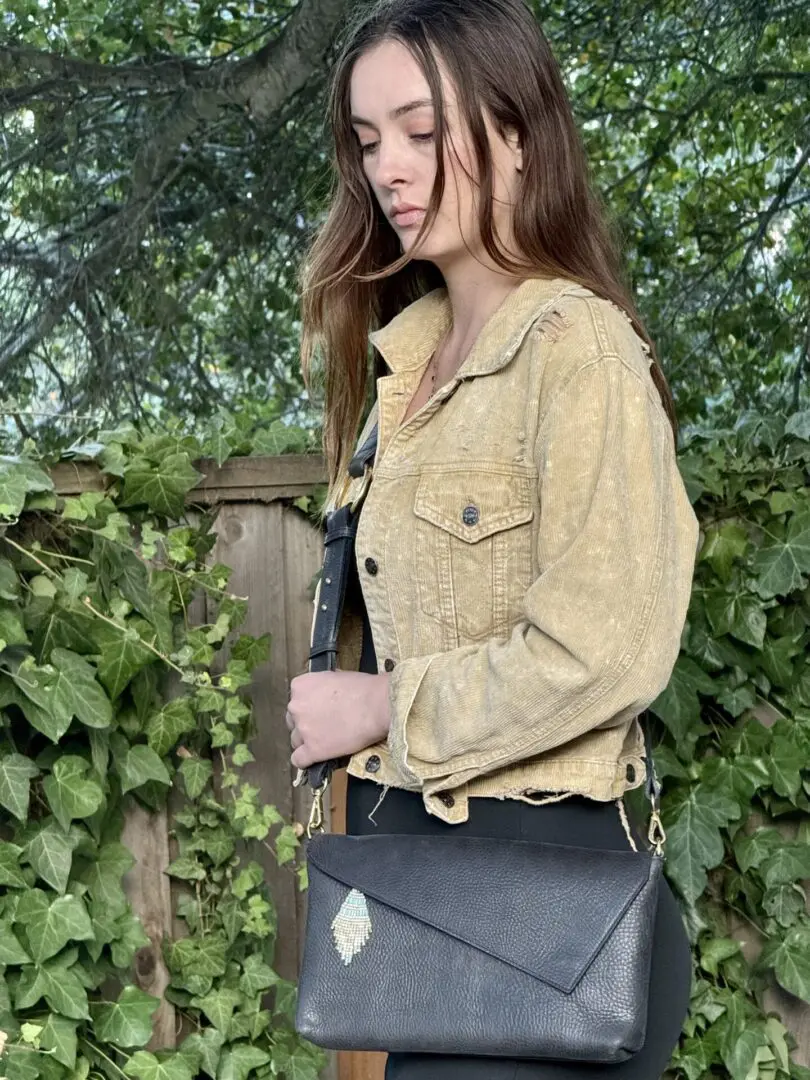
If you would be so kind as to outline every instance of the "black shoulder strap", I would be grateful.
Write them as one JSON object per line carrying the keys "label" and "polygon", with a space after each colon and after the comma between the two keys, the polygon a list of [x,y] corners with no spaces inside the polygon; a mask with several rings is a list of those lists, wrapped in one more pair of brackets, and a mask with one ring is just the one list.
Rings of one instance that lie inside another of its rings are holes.
{"label": "black shoulder strap", "polygon": [[[351,565],[354,557],[355,541],[362,502],[352,505],[347,504],[327,514],[324,544],[324,555],[318,603],[309,657],[309,672],[336,670],[338,637]],[[375,423],[374,429],[349,463],[349,472],[352,477],[362,477],[366,468],[372,464],[376,453],[378,427]],[[306,770],[307,780],[314,790],[322,787],[329,779],[334,770],[347,764],[348,757],[314,764]]]}

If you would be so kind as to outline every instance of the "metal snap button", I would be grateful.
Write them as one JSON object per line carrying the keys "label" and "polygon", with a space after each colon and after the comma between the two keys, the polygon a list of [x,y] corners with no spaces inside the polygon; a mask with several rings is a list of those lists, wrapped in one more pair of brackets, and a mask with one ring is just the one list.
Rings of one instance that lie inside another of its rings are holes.
{"label": "metal snap button", "polygon": [[455,803],[454,797],[448,792],[443,792],[438,795],[438,799],[448,808],[453,807]]}
{"label": "metal snap button", "polygon": [[384,662],[384,669],[386,672],[390,672],[394,669],[395,665],[395,661],[390,658],[386,658]]}
{"label": "metal snap button", "polygon": [[365,567],[368,573],[373,576],[377,574],[379,568],[377,563],[374,559],[369,557],[365,561]]}
{"label": "metal snap button", "polygon": [[465,525],[472,526],[476,525],[479,521],[480,517],[480,513],[477,507],[471,504],[465,507],[462,513],[462,520]]}
{"label": "metal snap button", "polygon": [[633,783],[636,777],[636,772],[634,767],[632,764],[628,764],[626,768],[626,777],[628,782]]}
{"label": "metal snap button", "polygon": [[379,770],[381,763],[380,757],[376,755],[372,755],[366,760],[365,767],[366,771],[373,773],[375,773]]}

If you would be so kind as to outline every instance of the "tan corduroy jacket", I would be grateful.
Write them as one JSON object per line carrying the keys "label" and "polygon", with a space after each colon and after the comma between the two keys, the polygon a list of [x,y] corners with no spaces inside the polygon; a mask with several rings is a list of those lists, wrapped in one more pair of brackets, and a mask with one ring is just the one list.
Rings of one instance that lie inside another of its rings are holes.
{"label": "tan corduroy jacket", "polygon": [[[411,305],[371,339],[391,373],[377,380],[377,399],[358,441],[359,446],[379,421],[377,463],[361,478],[347,478],[331,506],[355,501],[368,485],[357,537],[358,569],[380,671],[390,671],[390,731],[387,740],[353,755],[348,772],[386,785],[421,791],[427,811],[450,823],[467,820],[469,796],[511,797],[539,803],[577,792],[601,801],[615,799],[644,780],[643,743],[637,717],[667,685],[676,659],[689,600],[700,531],[676,462],[672,431],[649,373],[649,355],[623,311],[566,279],[533,279],[521,284],[492,316],[454,377],[403,426],[401,419],[452,316],[445,289],[437,290]],[[361,620],[347,609],[339,636],[338,667],[357,671],[361,649]]]}

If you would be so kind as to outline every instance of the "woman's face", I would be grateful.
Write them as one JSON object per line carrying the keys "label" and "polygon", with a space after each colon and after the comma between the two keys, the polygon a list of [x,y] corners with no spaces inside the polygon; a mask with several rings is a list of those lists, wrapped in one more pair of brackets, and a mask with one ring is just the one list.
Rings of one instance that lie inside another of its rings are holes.
{"label": "woman's face", "polygon": [[[377,201],[400,240],[403,251],[433,262],[444,272],[458,262],[471,259],[469,248],[477,259],[489,262],[482,248],[477,220],[476,186],[467,173],[475,176],[474,157],[468,133],[462,128],[454,87],[440,66],[445,107],[445,127],[448,144],[445,156],[445,189],[437,217],[417,248],[413,246],[429,203],[437,168],[433,107],[429,85],[417,61],[405,46],[396,41],[385,41],[358,58],[351,75],[350,100],[352,124],[361,148],[363,169]],[[484,113],[493,167],[494,227],[501,242],[512,251],[512,209],[522,160],[516,137],[502,139]]]}

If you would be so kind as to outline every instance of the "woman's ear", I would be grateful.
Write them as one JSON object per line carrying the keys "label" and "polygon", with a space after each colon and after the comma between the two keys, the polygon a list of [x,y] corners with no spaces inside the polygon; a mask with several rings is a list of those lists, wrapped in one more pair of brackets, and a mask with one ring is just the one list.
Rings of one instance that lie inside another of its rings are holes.
{"label": "woman's ear", "polygon": [[521,172],[523,167],[523,155],[521,141],[519,133],[517,129],[513,127],[507,127],[505,137],[507,144],[512,152],[514,159],[514,166],[517,172]]}

